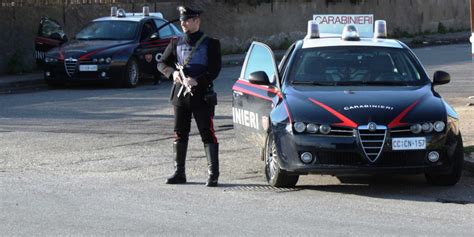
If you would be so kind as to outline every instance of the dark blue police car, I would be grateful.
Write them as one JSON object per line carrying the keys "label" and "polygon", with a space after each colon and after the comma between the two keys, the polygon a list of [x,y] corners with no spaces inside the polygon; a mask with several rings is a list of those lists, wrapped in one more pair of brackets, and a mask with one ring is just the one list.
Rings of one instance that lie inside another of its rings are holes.
{"label": "dark blue police car", "polygon": [[[142,75],[148,74],[156,77],[161,76],[156,67],[164,50],[172,38],[175,38],[182,33],[178,28],[163,18],[162,13],[150,13],[148,7],[144,7],[143,13],[127,13],[122,9],[113,8],[111,16],[95,19],[77,33],[74,39],[48,51],[43,57],[41,53],[37,53],[44,61],[44,77],[47,84],[53,86],[66,83],[89,81],[111,81],[116,82],[126,87],[136,87]],[[64,40],[62,34],[49,31],[48,35],[53,39],[37,38],[36,42],[60,44]],[[61,31],[59,26],[55,28]]]}
{"label": "dark blue police car", "polygon": [[326,37],[318,31],[318,25],[313,22],[308,23],[310,31],[305,39],[295,42],[288,50],[278,66],[271,48],[261,43],[253,42],[248,52],[239,78],[233,86],[233,121],[236,134],[262,149],[262,158],[265,164],[265,175],[269,185],[277,187],[291,187],[296,185],[299,175],[314,174],[325,174],[336,175],[389,173],[412,174],[424,173],[428,182],[437,185],[454,185],[460,180],[463,161],[463,145],[456,111],[434,90],[435,86],[448,83],[451,79],[448,73],[437,70],[431,81],[415,54],[402,42],[386,38],[385,21],[377,21],[375,38],[361,38],[354,24],[346,26],[342,35]]}

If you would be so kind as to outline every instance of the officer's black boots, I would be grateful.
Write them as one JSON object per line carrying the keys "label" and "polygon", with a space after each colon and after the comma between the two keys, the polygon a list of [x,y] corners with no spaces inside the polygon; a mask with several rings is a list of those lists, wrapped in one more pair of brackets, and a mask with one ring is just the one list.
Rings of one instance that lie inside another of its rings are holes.
{"label": "officer's black boots", "polygon": [[[174,142],[175,160],[175,171],[173,175],[166,180],[166,184],[181,184],[186,183],[185,166],[185,162],[188,142]],[[219,169],[218,152],[218,144],[210,143],[212,144],[204,144],[205,151],[208,163],[208,170],[209,176],[205,186],[212,187],[216,187],[218,184]]]}
{"label": "officer's black boots", "polygon": [[176,142],[172,145],[174,145],[175,161],[175,171],[173,175],[166,180],[166,184],[181,184],[186,183],[185,166],[185,162],[187,150],[188,143],[186,142]]}
{"label": "officer's black boots", "polygon": [[209,175],[208,179],[206,183],[206,186],[211,187],[216,187],[218,184],[219,169],[218,150],[218,143],[211,143],[209,144],[204,144],[205,151],[208,163],[208,171]]}

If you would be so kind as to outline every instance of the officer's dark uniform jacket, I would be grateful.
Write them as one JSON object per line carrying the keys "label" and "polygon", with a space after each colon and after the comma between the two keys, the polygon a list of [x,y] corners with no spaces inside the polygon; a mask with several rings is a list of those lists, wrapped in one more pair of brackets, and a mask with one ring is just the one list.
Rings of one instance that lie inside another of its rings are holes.
{"label": "officer's dark uniform jacket", "polygon": [[[192,88],[193,97],[188,94],[184,97],[184,89],[182,94],[178,99],[177,95],[181,86],[180,84],[174,84],[171,89],[170,100],[174,106],[181,106],[189,103],[192,106],[201,106],[206,104],[203,97],[209,88],[213,86],[213,80],[216,79],[221,69],[220,43],[218,40],[205,36],[204,40],[200,43],[187,64],[185,65],[184,72],[186,76],[195,78],[198,84]],[[158,70],[168,78],[173,79],[172,74],[176,70],[175,63],[183,65],[185,60],[190,53],[192,49],[203,35],[203,33],[199,31],[192,34],[179,37],[176,39],[171,41],[165,50],[158,65]]]}

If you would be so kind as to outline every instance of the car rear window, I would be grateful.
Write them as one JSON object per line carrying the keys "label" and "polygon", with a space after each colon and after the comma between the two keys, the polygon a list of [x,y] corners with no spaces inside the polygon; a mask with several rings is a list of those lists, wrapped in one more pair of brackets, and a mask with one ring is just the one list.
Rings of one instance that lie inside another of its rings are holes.
{"label": "car rear window", "polygon": [[85,27],[76,35],[76,39],[83,40],[130,40],[135,39],[138,22],[126,21],[98,21],[91,23]]}

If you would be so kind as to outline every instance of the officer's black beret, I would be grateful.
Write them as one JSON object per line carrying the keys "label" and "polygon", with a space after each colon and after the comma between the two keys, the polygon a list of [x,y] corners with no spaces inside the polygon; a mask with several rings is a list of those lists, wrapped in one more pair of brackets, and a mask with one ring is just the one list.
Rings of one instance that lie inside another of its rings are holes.
{"label": "officer's black beret", "polygon": [[177,8],[180,13],[180,20],[182,21],[195,17],[199,17],[202,12],[202,11],[194,9],[192,9],[188,7],[181,6]]}

